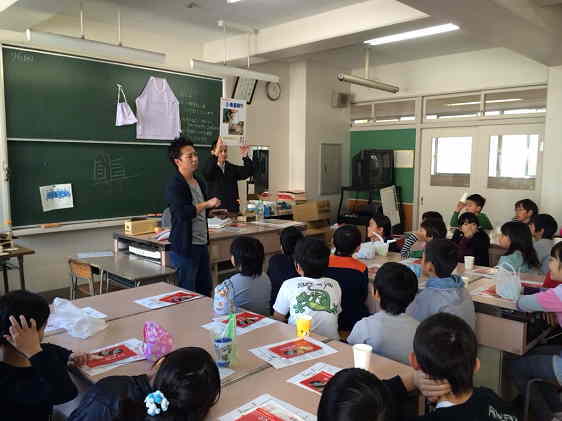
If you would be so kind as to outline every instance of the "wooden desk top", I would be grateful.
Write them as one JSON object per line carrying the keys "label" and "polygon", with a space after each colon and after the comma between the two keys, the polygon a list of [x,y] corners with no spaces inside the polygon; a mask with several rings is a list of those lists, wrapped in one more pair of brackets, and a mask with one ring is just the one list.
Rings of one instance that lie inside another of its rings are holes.
{"label": "wooden desk top", "polygon": [[[341,368],[353,367],[353,352],[351,346],[337,341],[332,341],[327,344],[338,350],[338,353],[278,370],[270,367],[265,370],[223,388],[219,402],[211,409],[209,419],[216,419],[256,398],[261,395],[266,393],[291,404],[316,416],[320,399],[320,395],[300,388],[286,381],[292,377],[319,362],[326,363]],[[370,371],[385,380],[399,374],[406,375],[414,370],[410,367],[372,353]]]}
{"label": "wooden desk top", "polygon": [[159,262],[154,262],[139,256],[127,255],[129,254],[122,253],[108,257],[75,258],[77,260],[82,261],[102,270],[116,275],[131,281],[136,282],[146,281],[152,279],[164,276],[168,276],[173,274],[177,271],[173,268],[161,266]]}
{"label": "wooden desk top", "polygon": [[[227,227],[224,229],[209,229],[209,238],[210,242],[224,239],[233,238],[242,235],[251,236],[271,232],[277,232],[287,227],[292,226],[299,228],[305,229],[306,224],[298,221],[292,221],[272,219],[260,223],[256,222],[242,223],[237,227]],[[113,234],[114,239],[121,239],[143,243],[148,245],[157,246],[158,248],[168,250],[170,244],[168,240],[161,241],[155,240],[156,234],[128,235],[122,231],[118,231]]]}
{"label": "wooden desk top", "polygon": [[[211,321],[213,316],[212,303],[211,299],[206,297],[190,302],[111,321],[108,327],[95,335],[85,340],[72,337],[66,333],[55,335],[48,338],[49,342],[62,346],[77,352],[86,352],[133,338],[143,339],[143,327],[145,321],[154,321],[158,323],[172,334],[174,342],[174,348],[189,346],[198,346],[205,349],[214,357],[214,352],[211,337],[211,332],[201,326]],[[238,360],[232,368],[236,372],[225,380],[228,381],[268,367],[267,363],[253,355],[247,350],[263,345],[295,338],[295,327],[281,322],[277,322],[266,327],[258,329],[237,337]],[[90,378],[94,383],[104,377],[115,375],[137,375],[149,372],[152,363],[148,361],[138,361]]]}
{"label": "wooden desk top", "polygon": [[9,251],[4,249],[0,254],[0,260],[4,260],[15,257],[27,255],[35,254],[35,251],[31,249],[24,247],[16,245],[15,246],[15,250],[11,250]]}

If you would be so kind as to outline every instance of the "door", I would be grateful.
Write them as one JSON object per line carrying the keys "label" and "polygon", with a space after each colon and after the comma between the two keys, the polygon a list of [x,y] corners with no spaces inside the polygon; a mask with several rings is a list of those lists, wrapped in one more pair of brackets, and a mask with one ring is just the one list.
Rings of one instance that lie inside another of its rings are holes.
{"label": "door", "polygon": [[321,182],[320,195],[328,195],[339,194],[342,184],[342,169],[341,165],[342,159],[342,144],[326,143],[321,143]]}
{"label": "door", "polygon": [[487,214],[495,228],[514,217],[513,205],[517,200],[529,198],[539,204],[540,200],[542,149],[544,127],[541,123],[533,125],[504,125],[473,127],[430,129],[424,130],[422,134],[422,159],[420,182],[420,219],[423,212],[434,210],[440,212],[448,224],[456,204],[463,193],[478,193],[487,199],[483,212]]}

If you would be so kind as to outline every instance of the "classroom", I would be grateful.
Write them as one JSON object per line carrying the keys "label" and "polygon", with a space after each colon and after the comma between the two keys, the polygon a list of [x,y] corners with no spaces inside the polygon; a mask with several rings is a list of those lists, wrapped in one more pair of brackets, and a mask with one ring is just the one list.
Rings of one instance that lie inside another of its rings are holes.
{"label": "classroom", "polygon": [[562,421],[562,205],[560,159],[562,150],[562,0],[83,0],[6,0],[0,2],[0,374],[0,402],[11,402],[5,419],[72,420],[347,420],[466,419]]}

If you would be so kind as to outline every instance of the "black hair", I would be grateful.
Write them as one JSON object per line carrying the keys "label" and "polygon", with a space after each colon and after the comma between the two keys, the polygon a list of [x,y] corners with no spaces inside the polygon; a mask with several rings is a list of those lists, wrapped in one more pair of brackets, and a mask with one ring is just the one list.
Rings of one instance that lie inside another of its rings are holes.
{"label": "black hair", "polygon": [[469,200],[473,202],[479,207],[482,209],[484,206],[486,202],[486,199],[482,196],[479,194],[470,194],[466,199],[468,202]]}
{"label": "black hair", "polygon": [[418,327],[415,333],[413,347],[416,359],[422,371],[434,379],[440,380],[444,379],[448,381],[454,395],[473,390],[473,378],[477,357],[477,342],[476,337],[472,329],[463,319],[449,313],[437,313],[424,320]]}
{"label": "black hair", "polygon": [[388,313],[395,315],[404,313],[409,304],[413,301],[418,291],[418,280],[414,272],[405,265],[395,262],[387,262],[380,267],[376,274],[374,281],[374,288],[379,292],[381,308]]}
{"label": "black hair", "polygon": [[560,265],[561,264],[562,265],[562,242],[559,242],[553,246],[550,253],[551,257],[552,257],[561,261]]}
{"label": "black hair", "polygon": [[280,234],[280,240],[282,249],[284,254],[290,256],[294,255],[295,248],[298,241],[303,239],[303,235],[302,231],[295,227],[291,226],[283,229]]}
{"label": "black hair", "polygon": [[386,239],[390,238],[392,233],[392,228],[390,219],[385,215],[383,214],[376,214],[371,217],[371,219],[375,222],[378,227],[382,227],[383,229],[383,233],[382,238]]}
{"label": "black hair", "polygon": [[122,399],[119,403],[119,412],[113,421],[146,421],[150,420],[169,421],[201,421],[205,419],[210,409],[219,399],[221,387],[219,371],[211,355],[204,349],[197,347],[182,347],[166,355],[155,376],[152,387],[154,391],[159,390],[169,402],[168,410],[155,416],[149,416],[143,399],[138,401],[130,399]]}
{"label": "black hair", "polygon": [[457,265],[458,253],[458,248],[456,244],[447,239],[433,239],[427,243],[424,252],[425,261],[433,264],[436,274],[440,278],[446,278],[451,276]]}
{"label": "black hair", "polygon": [[422,214],[422,221],[428,220],[430,219],[443,220],[443,218],[441,214],[439,212],[435,211],[427,211]]}
{"label": "black hair", "polygon": [[383,382],[370,372],[359,368],[347,368],[340,371],[329,380],[321,396],[317,416],[317,421],[348,421],[352,420],[373,421],[385,421],[394,419],[395,410],[392,405],[393,399]]}
{"label": "black hair", "polygon": [[538,267],[540,264],[535,250],[533,244],[532,236],[527,224],[517,221],[511,221],[502,225],[501,230],[502,234],[510,238],[511,245],[505,254],[506,256],[512,254],[516,251],[520,251],[526,264],[532,267]]}
{"label": "black hair", "polygon": [[261,275],[263,268],[264,256],[265,254],[263,244],[256,238],[244,236],[239,236],[231,243],[230,252],[234,259],[235,266],[238,267],[242,275],[247,276],[257,276]]}
{"label": "black hair", "polygon": [[176,167],[175,159],[179,159],[181,155],[181,149],[186,146],[190,146],[195,147],[192,141],[183,137],[179,137],[172,141],[172,142],[168,147],[168,157],[172,165]]}
{"label": "black hair", "polygon": [[361,240],[361,234],[357,226],[353,225],[343,225],[336,230],[333,237],[333,240],[337,255],[342,256],[351,256],[360,245],[362,241]]}
{"label": "black hair", "polygon": [[427,236],[433,239],[442,239],[446,238],[447,232],[447,228],[443,220],[433,219],[427,219],[422,222],[420,226],[422,228],[426,231]]}
{"label": "black hair", "polygon": [[478,227],[479,227],[479,223],[478,219],[474,213],[468,212],[464,212],[466,213],[462,213],[459,217],[458,224],[459,229],[464,223],[474,224]]}
{"label": "black hair", "polygon": [[47,300],[40,295],[24,290],[18,290],[7,293],[0,297],[0,345],[5,345],[10,344],[4,339],[4,335],[9,335],[9,328],[11,327],[10,316],[12,316],[19,320],[20,315],[24,315],[29,325],[31,319],[34,319],[38,330],[46,326],[50,313],[50,309]]}
{"label": "black hair", "polygon": [[517,201],[514,206],[515,209],[519,207],[521,207],[527,211],[527,212],[532,211],[534,216],[540,212],[536,203],[530,199],[524,199]]}
{"label": "black hair", "polygon": [[551,215],[547,214],[538,214],[532,216],[531,222],[534,226],[536,231],[544,230],[542,238],[552,239],[558,228],[558,225],[556,221]]}
{"label": "black hair", "polygon": [[325,274],[329,261],[330,251],[323,241],[313,238],[305,238],[298,242],[295,249],[294,258],[295,262],[299,264],[304,273],[304,276],[312,278],[320,278]]}

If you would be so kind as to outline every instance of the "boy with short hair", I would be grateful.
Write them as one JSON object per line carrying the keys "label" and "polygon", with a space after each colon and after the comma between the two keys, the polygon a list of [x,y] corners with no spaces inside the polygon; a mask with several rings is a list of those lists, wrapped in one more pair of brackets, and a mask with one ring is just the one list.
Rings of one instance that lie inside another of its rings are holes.
{"label": "boy with short hair", "polygon": [[457,315],[462,318],[474,329],[475,323],[475,313],[474,306],[471,296],[465,288],[464,282],[461,277],[453,274],[457,264],[458,251],[457,247],[452,241],[444,239],[437,239],[429,242],[426,246],[420,267],[414,268],[428,277],[425,288],[419,293],[407,310],[408,314],[420,322],[432,315],[439,312],[446,312]]}
{"label": "boy with short hair", "polygon": [[475,420],[484,421],[518,421],[512,409],[491,390],[483,387],[474,388],[472,375],[480,369],[480,362],[477,356],[478,345],[476,337],[470,326],[464,321],[458,317],[447,313],[438,313],[424,320],[419,326],[415,334],[413,346],[414,351],[409,358],[413,369],[420,370],[431,378],[437,380],[447,380],[451,387],[451,392],[441,396],[437,401],[436,410],[416,419],[431,421],[444,420],[471,421]]}
{"label": "boy with short hair", "polygon": [[341,305],[342,310],[339,316],[339,330],[350,332],[356,323],[364,317],[368,317],[369,313],[366,303],[368,296],[368,287],[369,283],[368,272],[366,265],[351,256],[360,249],[361,241],[361,234],[356,225],[343,225],[336,230],[333,237],[333,241],[335,248],[335,255],[331,255],[329,259],[329,266],[326,272],[326,277],[336,280],[339,284],[342,292]]}
{"label": "boy with short hair", "polygon": [[555,219],[550,214],[538,214],[533,216],[529,224],[529,228],[533,237],[533,245],[537,255],[542,273],[546,274],[549,270],[548,266],[550,254],[553,244],[553,237],[557,230],[558,225]]}
{"label": "boy with short hair", "polygon": [[523,223],[528,224],[530,223],[533,217],[539,213],[538,207],[536,203],[530,199],[523,199],[516,202],[514,206],[515,212],[515,216],[513,220],[516,220]]}
{"label": "boy with short hair", "polygon": [[346,342],[352,345],[364,343],[372,346],[375,353],[408,365],[408,358],[413,349],[412,345],[415,332],[419,324],[417,320],[405,313],[407,308],[415,298],[418,291],[418,281],[416,276],[409,268],[402,264],[393,262],[387,262],[377,271],[375,279],[375,298],[379,300],[382,311],[376,313],[357,322]]}
{"label": "boy with short hair", "polygon": [[459,216],[461,211],[474,213],[478,219],[479,223],[479,227],[484,230],[492,230],[493,227],[489,219],[486,214],[482,212],[482,210],[487,200],[482,196],[478,194],[470,194],[464,203],[460,201],[458,202],[455,210],[451,218],[450,225],[452,227],[458,227],[459,220]]}
{"label": "boy with short hair", "polygon": [[341,289],[337,281],[324,276],[328,266],[330,251],[323,241],[312,238],[305,238],[296,245],[294,256],[297,271],[300,277],[287,280],[282,285],[274,305],[274,318],[281,321],[285,321],[289,315],[288,324],[296,325],[296,318],[300,315],[308,315],[312,317],[312,332],[330,339],[339,339],[338,328],[338,316],[341,311]]}

